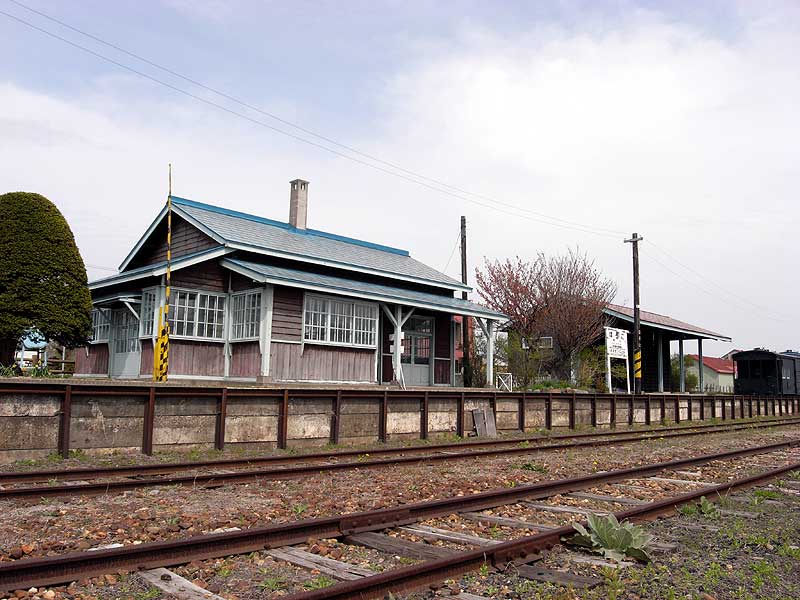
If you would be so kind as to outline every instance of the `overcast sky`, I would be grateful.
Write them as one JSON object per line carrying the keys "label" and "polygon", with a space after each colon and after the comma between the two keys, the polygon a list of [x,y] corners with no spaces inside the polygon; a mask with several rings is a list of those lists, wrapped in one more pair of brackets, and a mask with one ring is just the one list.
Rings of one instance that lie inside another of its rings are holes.
{"label": "overcast sky", "polygon": [[[155,83],[0,14],[0,191],[36,191],[52,199],[67,217],[93,280],[117,267],[166,200],[168,162],[174,163],[174,194],[282,220],[288,217],[288,182],[296,177],[310,180],[309,226],[408,249],[420,260],[458,277],[458,256],[451,258],[462,213],[468,218],[470,261],[560,252],[579,245],[619,286],[617,302],[631,303],[630,247],[621,240],[633,230],[642,234],[642,307],[732,336],[734,344],[706,344],[707,355],[756,346],[800,349],[800,328],[797,323],[800,162],[800,4],[793,2],[571,2],[226,2],[222,0],[80,1],[24,0],[28,6],[279,117],[389,163],[460,189],[448,194],[401,179],[296,140]],[[371,160],[317,139],[83,36],[7,0],[0,0],[0,10],[200,97],[373,164]],[[551,216],[573,228],[557,228],[536,214]]]}

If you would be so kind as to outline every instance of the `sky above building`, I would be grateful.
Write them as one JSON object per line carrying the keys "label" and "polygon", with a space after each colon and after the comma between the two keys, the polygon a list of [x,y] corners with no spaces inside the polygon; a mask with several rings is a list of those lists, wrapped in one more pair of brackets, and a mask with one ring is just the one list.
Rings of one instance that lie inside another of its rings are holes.
{"label": "sky above building", "polygon": [[[470,262],[583,250],[618,284],[617,302],[630,305],[632,294],[630,247],[622,239],[635,230],[646,238],[641,247],[642,307],[732,336],[733,344],[706,344],[706,353],[759,346],[780,350],[800,347],[800,328],[794,315],[800,283],[796,274],[800,148],[800,5],[793,2],[233,2],[217,0],[95,1],[0,0],[0,189],[41,192],[56,203],[70,222],[92,280],[117,267],[166,200],[168,163],[173,163],[175,195],[282,220],[287,220],[290,179],[309,179],[309,227],[408,249],[420,260],[457,277],[460,269],[456,248],[460,214],[468,217]],[[145,62],[80,33],[77,29],[144,58]],[[225,93],[222,97],[175,74]]]}

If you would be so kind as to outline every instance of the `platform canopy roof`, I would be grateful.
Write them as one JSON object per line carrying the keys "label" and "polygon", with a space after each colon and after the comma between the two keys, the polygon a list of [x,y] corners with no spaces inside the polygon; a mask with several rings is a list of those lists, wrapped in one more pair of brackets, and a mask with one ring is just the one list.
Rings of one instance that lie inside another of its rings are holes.
{"label": "platform canopy roof", "polygon": [[[726,342],[731,342],[731,337],[718,333],[663,315],[646,311],[640,309],[640,320],[642,325],[678,334],[674,339],[709,339]],[[608,315],[630,323],[634,322],[634,309],[621,305],[609,304],[604,312]]]}
{"label": "platform canopy roof", "polygon": [[260,283],[267,283],[382,302],[447,312],[454,314],[498,320],[506,320],[505,315],[478,304],[452,296],[434,294],[341,277],[322,274],[232,258],[221,259],[222,266]]}

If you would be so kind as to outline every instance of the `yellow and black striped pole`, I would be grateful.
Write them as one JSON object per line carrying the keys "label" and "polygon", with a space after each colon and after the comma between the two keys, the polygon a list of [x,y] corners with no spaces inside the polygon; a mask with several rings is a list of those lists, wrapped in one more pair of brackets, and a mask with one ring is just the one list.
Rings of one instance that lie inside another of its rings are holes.
{"label": "yellow and black striped pole", "polygon": [[172,215],[171,186],[172,180],[170,163],[169,168],[169,188],[167,202],[167,232],[166,237],[167,245],[166,256],[167,260],[165,276],[165,296],[164,307],[159,312],[158,335],[154,352],[154,381],[167,381],[168,376],[169,352],[169,335],[170,331],[169,322],[170,293],[171,279],[171,227]]}
{"label": "yellow and black striped pole", "polygon": [[631,239],[623,240],[627,243],[632,243],[633,259],[633,280],[634,288],[633,292],[634,314],[633,350],[634,362],[634,393],[639,395],[642,391],[642,357],[641,348],[640,315],[639,280],[639,263],[638,242],[642,241],[643,237],[634,232]]}

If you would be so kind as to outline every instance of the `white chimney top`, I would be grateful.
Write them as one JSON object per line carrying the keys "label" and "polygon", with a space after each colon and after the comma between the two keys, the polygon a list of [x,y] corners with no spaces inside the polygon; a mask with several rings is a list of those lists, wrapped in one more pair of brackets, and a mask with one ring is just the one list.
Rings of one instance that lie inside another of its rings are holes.
{"label": "white chimney top", "polygon": [[290,182],[290,203],[289,224],[296,228],[305,230],[307,226],[308,194],[308,188],[309,182],[301,179],[296,179]]}

